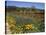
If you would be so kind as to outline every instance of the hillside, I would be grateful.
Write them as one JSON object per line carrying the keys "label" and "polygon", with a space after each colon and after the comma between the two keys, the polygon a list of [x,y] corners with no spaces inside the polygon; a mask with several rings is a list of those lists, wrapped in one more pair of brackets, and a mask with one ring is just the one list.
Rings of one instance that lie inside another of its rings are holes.
{"label": "hillside", "polygon": [[[7,29],[8,27],[9,29],[7,30],[11,30],[10,31],[10,33],[14,34],[12,33],[26,33],[39,32],[44,32],[45,31],[44,24],[44,10],[40,9],[33,8],[29,8],[19,7],[9,6],[7,7],[6,8],[6,23],[8,23]],[[7,31],[8,33],[9,31]]]}

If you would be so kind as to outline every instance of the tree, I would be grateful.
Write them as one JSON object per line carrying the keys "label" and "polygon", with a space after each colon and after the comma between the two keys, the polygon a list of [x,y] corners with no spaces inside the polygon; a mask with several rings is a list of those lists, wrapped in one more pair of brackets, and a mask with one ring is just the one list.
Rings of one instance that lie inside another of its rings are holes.
{"label": "tree", "polygon": [[35,13],[37,12],[36,8],[37,7],[33,6],[32,5],[31,10],[34,14]]}

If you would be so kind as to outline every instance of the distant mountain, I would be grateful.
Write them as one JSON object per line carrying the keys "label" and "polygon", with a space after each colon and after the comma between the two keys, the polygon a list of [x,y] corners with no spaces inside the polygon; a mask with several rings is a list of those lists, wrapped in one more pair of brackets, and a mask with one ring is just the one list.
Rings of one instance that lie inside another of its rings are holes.
{"label": "distant mountain", "polygon": [[[22,10],[28,10],[33,8],[28,8],[22,7],[10,6],[5,6],[7,10],[12,10],[13,11],[17,9]],[[42,9],[36,9],[35,7],[35,10],[44,12],[46,10]]]}
{"label": "distant mountain", "polygon": [[16,6],[4,6],[7,8],[16,8]]}

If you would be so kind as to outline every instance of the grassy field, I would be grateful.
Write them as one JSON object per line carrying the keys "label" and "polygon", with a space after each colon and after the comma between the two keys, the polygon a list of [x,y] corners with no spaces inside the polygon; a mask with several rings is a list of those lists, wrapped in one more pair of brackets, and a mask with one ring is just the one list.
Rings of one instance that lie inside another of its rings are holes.
{"label": "grassy field", "polygon": [[40,32],[44,32],[45,30],[45,29],[44,25],[45,27],[44,22],[44,10],[37,9],[31,8],[21,8],[15,7],[17,8],[6,8],[6,23],[8,23],[8,26],[6,26],[10,28],[9,29],[12,34],[17,33],[33,33]]}

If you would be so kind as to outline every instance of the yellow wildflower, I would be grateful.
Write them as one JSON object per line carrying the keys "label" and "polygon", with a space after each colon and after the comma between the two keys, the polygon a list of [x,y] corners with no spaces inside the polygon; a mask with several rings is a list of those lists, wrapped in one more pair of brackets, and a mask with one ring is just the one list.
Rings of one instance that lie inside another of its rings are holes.
{"label": "yellow wildflower", "polygon": [[29,24],[25,25],[25,28],[28,29],[32,29],[32,24]]}

